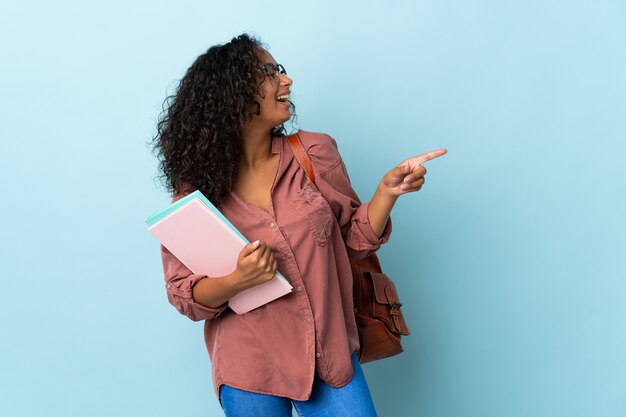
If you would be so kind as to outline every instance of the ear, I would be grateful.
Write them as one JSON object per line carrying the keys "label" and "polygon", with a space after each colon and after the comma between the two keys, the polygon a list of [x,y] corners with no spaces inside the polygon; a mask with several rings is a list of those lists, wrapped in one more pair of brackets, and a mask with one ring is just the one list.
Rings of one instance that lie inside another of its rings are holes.
{"label": "ear", "polygon": [[[249,114],[258,116],[260,115],[261,107],[259,102],[255,101],[254,102],[248,106]],[[253,108],[255,108],[255,110],[250,110]]]}

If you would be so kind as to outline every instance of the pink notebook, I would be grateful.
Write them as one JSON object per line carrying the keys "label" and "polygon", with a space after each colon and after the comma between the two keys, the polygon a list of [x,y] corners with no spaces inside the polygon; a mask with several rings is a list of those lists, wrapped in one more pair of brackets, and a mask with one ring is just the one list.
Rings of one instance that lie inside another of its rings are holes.
{"label": "pink notebook", "polygon": [[[154,236],[187,267],[194,273],[210,276],[224,276],[236,270],[238,256],[243,247],[249,242],[207,198],[198,190],[173,203],[170,207],[146,219],[149,226],[148,231]],[[282,274],[278,271],[271,281],[248,289],[231,298],[228,303],[230,308],[238,314],[242,314],[291,292],[292,287]]]}

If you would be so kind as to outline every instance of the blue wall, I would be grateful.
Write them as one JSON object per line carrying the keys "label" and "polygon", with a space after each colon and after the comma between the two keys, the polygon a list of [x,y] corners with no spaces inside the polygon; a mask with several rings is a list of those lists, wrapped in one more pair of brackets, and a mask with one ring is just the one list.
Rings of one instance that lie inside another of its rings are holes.
{"label": "blue wall", "polygon": [[624,140],[626,136],[626,7],[624,1],[394,1],[218,2],[182,1],[37,2],[4,0],[0,8],[0,108],[1,254],[4,267],[1,275],[0,414],[4,416],[163,416],[222,415],[213,393],[209,362],[202,339],[202,325],[179,315],[166,301],[157,242],[145,231],[144,218],[170,201],[156,181],[156,161],[148,147],[163,99],[199,53],[244,31],[255,32],[294,79],[293,94],[299,117],[296,127],[330,133],[338,142],[355,187],[363,200],[369,199],[382,175],[405,158],[444,146],[450,153],[427,164],[427,181],[422,191],[401,197],[392,214],[395,226],[391,241],[379,251],[385,270],[397,282],[412,335],[405,340],[405,354],[363,366],[380,416],[480,417],[626,416],[626,253]]}

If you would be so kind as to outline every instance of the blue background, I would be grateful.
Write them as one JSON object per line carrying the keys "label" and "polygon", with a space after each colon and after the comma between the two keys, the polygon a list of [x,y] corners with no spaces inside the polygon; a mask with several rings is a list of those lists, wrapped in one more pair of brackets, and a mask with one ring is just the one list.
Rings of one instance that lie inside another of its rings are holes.
{"label": "blue background", "polygon": [[0,373],[0,414],[4,416],[222,416],[213,390],[201,326],[179,314],[167,303],[157,242],[147,233],[144,219],[170,201],[156,180],[156,160],[148,147],[163,100],[198,54],[244,31],[257,34],[294,80],[293,95],[299,117],[295,127],[329,133],[336,139],[361,199],[369,199],[383,174],[406,158],[445,146],[450,153],[429,163],[424,189],[401,197],[391,215],[395,225],[391,240],[379,252],[385,270],[397,283],[411,332],[402,355],[363,366],[379,414],[435,417],[626,416],[625,152],[626,124],[626,4],[622,1],[319,1],[291,2],[110,1],[104,2],[3,0],[0,9],[0,156],[2,255]]}

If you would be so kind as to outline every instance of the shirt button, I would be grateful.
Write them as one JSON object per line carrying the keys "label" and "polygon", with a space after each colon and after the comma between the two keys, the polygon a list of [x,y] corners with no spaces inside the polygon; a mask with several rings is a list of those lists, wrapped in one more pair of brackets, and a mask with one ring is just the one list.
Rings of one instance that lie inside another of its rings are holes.
{"label": "shirt button", "polygon": [[271,222],[273,223],[270,223],[269,227],[270,225],[270,228],[274,228],[275,227],[275,223]]}
{"label": "shirt button", "polygon": [[303,287],[299,286],[295,289],[299,292],[303,289],[301,288]]}
{"label": "shirt button", "polygon": [[321,357],[321,353],[317,352],[316,351],[316,356],[317,358]]}
{"label": "shirt button", "polygon": [[311,193],[312,192],[308,189],[306,189],[305,192],[306,195],[310,195]]}
{"label": "shirt button", "polygon": [[311,318],[310,317],[306,319],[307,324],[308,323],[311,323]]}
{"label": "shirt button", "polygon": [[166,288],[170,288],[171,286],[172,285],[168,283],[166,286]]}

